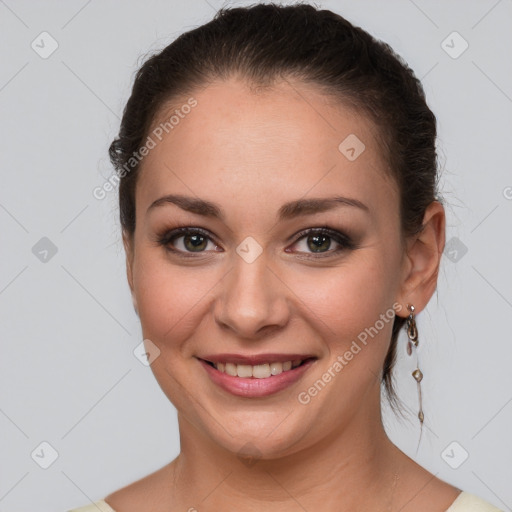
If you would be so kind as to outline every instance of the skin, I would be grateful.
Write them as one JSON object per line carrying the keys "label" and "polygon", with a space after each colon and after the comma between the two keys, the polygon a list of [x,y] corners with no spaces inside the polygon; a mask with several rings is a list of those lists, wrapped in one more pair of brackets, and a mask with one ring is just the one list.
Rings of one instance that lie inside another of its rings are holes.
{"label": "skin", "polygon": [[[285,80],[268,90],[252,91],[242,79],[234,77],[193,93],[199,104],[144,158],[136,190],[136,229],[133,237],[124,233],[128,280],[144,334],[161,352],[151,366],[159,385],[178,411],[181,454],[162,469],[108,496],[106,500],[117,512],[198,510],[291,511],[319,509],[323,511],[358,510],[445,511],[461,491],[439,480],[411,460],[390,442],[381,423],[380,388],[381,369],[391,339],[391,321],[305,406],[296,398],[323,375],[362,332],[398,303],[397,314],[406,318],[408,303],[421,313],[435,291],[440,261],[445,241],[445,217],[442,205],[435,200],[425,212],[423,232],[402,242],[397,185],[387,174],[386,161],[372,122],[360,113],[330,101],[312,86]],[[216,387],[195,357],[209,353],[312,353],[319,359],[297,383],[267,398],[239,398]],[[368,206],[368,210],[346,205],[281,221],[276,216],[283,203],[306,198],[324,198],[336,195],[356,199]],[[174,248],[193,255],[189,259],[173,253],[157,242],[159,235],[180,225],[200,227],[212,234],[203,252],[189,252],[183,237],[174,240]],[[357,245],[350,250],[332,239],[326,257],[316,258],[307,237],[294,236],[302,230],[326,226],[349,235]],[[223,210],[224,221],[189,212],[171,203],[148,209],[154,201],[168,194],[181,194],[214,202]],[[367,148],[355,161],[349,161],[337,148],[349,134],[356,134]],[[254,238],[264,251],[253,263],[246,263],[235,250],[248,235]],[[155,125],[182,103],[176,102],[161,111]],[[255,455],[256,463],[248,466],[238,454]]]}

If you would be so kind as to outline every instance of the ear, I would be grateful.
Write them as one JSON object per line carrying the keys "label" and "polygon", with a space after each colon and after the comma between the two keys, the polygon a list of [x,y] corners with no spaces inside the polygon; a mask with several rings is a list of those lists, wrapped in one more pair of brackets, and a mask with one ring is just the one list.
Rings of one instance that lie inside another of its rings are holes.
{"label": "ear", "polygon": [[126,265],[127,279],[131,292],[134,309],[138,316],[138,310],[136,296],[134,291],[133,278],[134,245],[133,236],[129,234],[123,230],[122,238],[126,256]]}
{"label": "ear", "polygon": [[403,316],[408,316],[407,304],[413,305],[418,313],[425,308],[436,289],[440,264],[445,244],[445,211],[440,201],[433,201],[427,208],[424,215],[422,230],[417,234],[410,237],[406,242],[406,252],[403,265],[403,277],[398,298],[398,302],[403,305]]}

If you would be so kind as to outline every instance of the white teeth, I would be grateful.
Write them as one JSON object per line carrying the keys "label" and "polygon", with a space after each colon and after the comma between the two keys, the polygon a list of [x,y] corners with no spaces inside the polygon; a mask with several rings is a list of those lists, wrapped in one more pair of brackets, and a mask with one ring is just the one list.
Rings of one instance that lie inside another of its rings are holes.
{"label": "white teeth", "polygon": [[250,365],[237,365],[237,373],[238,377],[247,378],[252,377],[252,368],[254,368]]}
{"label": "white teeth", "polygon": [[238,365],[231,363],[213,363],[216,369],[231,376],[236,376],[244,378],[268,378],[275,375],[278,375],[285,371],[288,371],[298,366],[302,363],[302,360],[298,360],[282,362],[266,363],[252,366],[243,364]]}
{"label": "white teeth", "polygon": [[275,362],[270,365],[270,371],[271,375],[277,375],[283,372],[283,364],[280,362]]}
{"label": "white teeth", "polygon": [[226,363],[225,366],[225,373],[232,376],[237,376],[237,365],[230,363]]}
{"label": "white teeth", "polygon": [[271,376],[270,365],[268,364],[262,364],[260,365],[256,365],[252,367],[252,376],[255,378],[267,378]]}

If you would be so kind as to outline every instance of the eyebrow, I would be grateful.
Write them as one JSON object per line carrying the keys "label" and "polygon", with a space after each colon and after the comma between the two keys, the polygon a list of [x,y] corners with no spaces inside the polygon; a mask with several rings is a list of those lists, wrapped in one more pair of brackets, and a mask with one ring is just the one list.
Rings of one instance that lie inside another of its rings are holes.
{"label": "eyebrow", "polygon": [[[340,206],[349,206],[358,208],[366,212],[370,211],[368,206],[356,199],[339,196],[324,198],[320,198],[300,199],[286,203],[278,210],[278,220],[288,220],[303,215],[310,215],[330,210]],[[167,204],[173,204],[186,211],[211,218],[215,218],[224,221],[225,217],[220,207],[214,203],[199,198],[188,196],[171,194],[162,197],[154,201],[148,208],[147,213],[154,208],[163,206]]]}

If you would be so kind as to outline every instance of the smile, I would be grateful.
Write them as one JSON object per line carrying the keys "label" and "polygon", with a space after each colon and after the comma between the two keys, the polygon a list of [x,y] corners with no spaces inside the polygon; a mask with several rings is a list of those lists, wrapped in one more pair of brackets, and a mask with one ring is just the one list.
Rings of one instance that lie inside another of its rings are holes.
{"label": "smile", "polygon": [[199,362],[205,370],[212,383],[223,390],[240,397],[250,398],[265,397],[276,393],[289,387],[298,381],[313,365],[318,358],[312,357],[307,358],[256,364],[235,364],[234,362],[212,361],[198,358]]}
{"label": "smile", "polygon": [[216,363],[209,363],[212,365],[219,371],[235,377],[246,378],[258,378],[256,379],[268,378],[282,373],[288,371],[301,365],[303,361],[299,359],[294,361],[277,362],[254,365],[237,364],[220,362]]}

